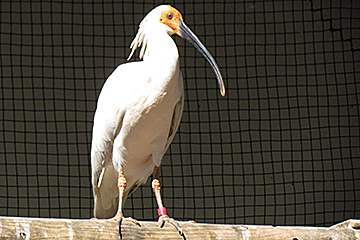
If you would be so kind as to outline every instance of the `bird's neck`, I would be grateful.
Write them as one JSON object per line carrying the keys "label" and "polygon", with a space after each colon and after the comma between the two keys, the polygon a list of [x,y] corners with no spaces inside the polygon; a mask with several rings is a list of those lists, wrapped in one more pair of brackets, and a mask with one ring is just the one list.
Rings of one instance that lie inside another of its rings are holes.
{"label": "bird's neck", "polygon": [[152,86],[157,89],[164,92],[171,92],[179,87],[182,84],[178,81],[182,81],[180,78],[179,57],[178,50],[172,38],[167,34],[161,33],[165,36],[151,36],[148,38],[146,50],[144,55],[143,60],[150,72]]}
{"label": "bird's neck", "polygon": [[151,33],[156,35],[148,37],[147,45],[143,60],[150,63],[155,65],[154,67],[162,65],[162,68],[166,67],[171,68],[175,68],[178,64],[179,55],[178,50],[174,41],[167,33]]}

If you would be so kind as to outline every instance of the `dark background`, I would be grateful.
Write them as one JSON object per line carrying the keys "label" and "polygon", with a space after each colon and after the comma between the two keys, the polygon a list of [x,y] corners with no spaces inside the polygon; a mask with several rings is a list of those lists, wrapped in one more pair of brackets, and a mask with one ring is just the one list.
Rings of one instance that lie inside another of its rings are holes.
{"label": "dark background", "polygon": [[[194,1],[169,1],[182,13],[185,21],[207,47],[219,64],[227,89],[226,98],[221,97],[211,68],[204,58],[188,43],[178,37],[174,37],[180,52],[185,85],[185,107],[181,125],[172,145],[163,160],[161,174],[163,198],[169,214],[176,219],[212,223],[329,226],[350,218],[360,218],[360,131],[359,127],[360,95],[360,4],[357,0],[333,1]],[[92,124],[98,95],[105,80],[117,65],[125,62],[130,52],[129,46],[144,15],[163,2],[157,1],[0,1],[0,215],[6,216],[68,218],[91,218],[93,204],[91,184],[90,151]],[[156,203],[149,181],[127,200],[124,214],[142,220],[157,220]]]}

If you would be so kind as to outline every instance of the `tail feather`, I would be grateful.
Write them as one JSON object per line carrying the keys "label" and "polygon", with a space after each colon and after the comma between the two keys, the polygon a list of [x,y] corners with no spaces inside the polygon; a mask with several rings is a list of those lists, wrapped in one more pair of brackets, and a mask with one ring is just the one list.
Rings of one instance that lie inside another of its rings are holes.
{"label": "tail feather", "polygon": [[95,200],[94,205],[94,218],[105,219],[114,217],[118,209],[119,195],[117,184],[117,177],[118,173],[114,169],[112,164],[108,164],[110,165],[105,166],[100,175],[98,181],[98,183],[93,185],[94,191],[94,196]]}

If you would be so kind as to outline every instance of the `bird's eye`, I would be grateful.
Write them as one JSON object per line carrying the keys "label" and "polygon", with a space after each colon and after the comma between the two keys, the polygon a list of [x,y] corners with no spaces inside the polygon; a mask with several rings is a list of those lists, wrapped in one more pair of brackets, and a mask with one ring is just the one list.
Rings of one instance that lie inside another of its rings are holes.
{"label": "bird's eye", "polygon": [[172,19],[173,18],[173,14],[169,13],[167,15],[168,19]]}

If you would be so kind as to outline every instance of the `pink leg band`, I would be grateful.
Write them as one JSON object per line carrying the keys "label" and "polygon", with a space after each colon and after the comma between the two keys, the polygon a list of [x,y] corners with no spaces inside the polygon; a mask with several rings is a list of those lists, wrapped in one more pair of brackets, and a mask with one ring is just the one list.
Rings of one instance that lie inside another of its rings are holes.
{"label": "pink leg band", "polygon": [[161,207],[157,209],[159,216],[166,215],[167,215],[167,212],[165,207]]}

